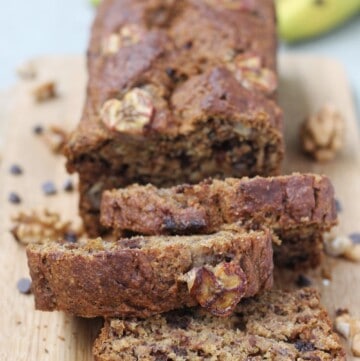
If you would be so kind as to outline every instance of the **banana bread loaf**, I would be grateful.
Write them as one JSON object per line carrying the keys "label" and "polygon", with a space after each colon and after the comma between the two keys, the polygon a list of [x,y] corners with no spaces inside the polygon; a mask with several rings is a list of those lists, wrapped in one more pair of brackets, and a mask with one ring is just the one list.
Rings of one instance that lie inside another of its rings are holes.
{"label": "banana bread loaf", "polygon": [[193,234],[198,233],[207,234],[215,232],[224,225],[237,222],[256,229],[262,224],[271,227],[283,242],[280,246],[275,245],[275,260],[278,265],[305,267],[306,265],[315,266],[319,263],[321,247],[321,233],[328,230],[337,223],[334,191],[330,180],[324,176],[308,174],[293,174],[293,175],[268,178],[261,177],[236,179],[231,177],[224,180],[207,180],[195,185],[181,185],[170,188],[159,189],[152,185],[143,186],[135,184],[126,188],[104,192],[101,207],[101,221],[104,226],[109,227],[120,233],[129,231],[140,234],[152,235],[161,234]]}
{"label": "banana bread loaf", "polygon": [[333,331],[326,311],[320,306],[318,293],[311,289],[303,289],[294,292],[272,291],[255,298],[242,301],[230,317],[219,319],[199,309],[185,309],[171,312],[144,320],[129,319],[131,320],[109,319],[106,323],[94,345],[93,350],[96,361],[157,361],[161,360],[174,361],[195,361],[210,360],[215,361],[252,360],[287,361],[291,360],[345,361],[345,354],[338,337]]}
{"label": "banana bread loaf", "polygon": [[56,242],[43,245],[32,245],[28,247],[27,254],[36,308],[45,311],[60,310],[83,317],[109,316],[132,317],[144,317],[182,307],[200,305],[216,315],[221,316],[229,315],[241,298],[252,296],[271,287],[273,265],[272,261],[271,232],[267,230],[247,232],[237,227],[230,227],[213,235],[193,236],[173,236],[135,237],[112,242],[107,242],[100,239],[77,243]]}
{"label": "banana bread loaf", "polygon": [[80,173],[80,212],[90,236],[98,236],[100,231],[98,216],[102,190],[126,186],[135,182],[143,184],[151,183],[157,186],[170,186],[182,183],[196,183],[208,177],[271,175],[278,174],[283,154],[282,114],[274,99],[277,84],[275,53],[276,43],[273,0],[182,0],[103,0],[93,27],[88,59],[89,80],[85,107],[80,124],[69,140],[65,152],[68,159],[67,170]]}

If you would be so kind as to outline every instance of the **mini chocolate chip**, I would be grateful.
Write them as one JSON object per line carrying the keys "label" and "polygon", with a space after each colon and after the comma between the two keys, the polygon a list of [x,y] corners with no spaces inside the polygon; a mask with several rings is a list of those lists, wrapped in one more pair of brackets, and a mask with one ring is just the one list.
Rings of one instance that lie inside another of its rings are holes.
{"label": "mini chocolate chip", "polygon": [[173,346],[172,347],[172,348],[174,352],[177,356],[187,356],[188,354],[187,350],[184,348],[180,347],[176,345],[175,345]]}
{"label": "mini chocolate chip", "polygon": [[31,292],[31,280],[28,278],[21,278],[17,283],[17,289],[18,289],[20,293],[25,294],[30,294]]}
{"label": "mini chocolate chip", "polygon": [[76,243],[77,241],[77,235],[76,233],[72,231],[69,231],[64,234],[64,240],[70,243]]}
{"label": "mini chocolate chip", "polygon": [[307,287],[311,285],[312,283],[310,279],[309,278],[302,274],[301,274],[297,277],[296,281],[296,285],[299,287]]}
{"label": "mini chocolate chip", "polygon": [[340,316],[345,314],[349,314],[349,310],[346,308],[337,308],[335,312],[336,316]]}
{"label": "mini chocolate chip", "polygon": [[184,46],[185,49],[191,49],[193,45],[193,42],[191,41],[189,41],[185,43]]}
{"label": "mini chocolate chip", "polygon": [[353,232],[355,233],[351,233],[349,236],[350,240],[351,238],[352,243],[356,244],[360,244],[360,233],[358,232]]}
{"label": "mini chocolate chip", "polygon": [[37,135],[38,135],[42,134],[44,130],[43,126],[39,125],[37,125],[33,127],[33,133]]}
{"label": "mini chocolate chip", "polygon": [[220,96],[220,100],[227,100],[227,95],[228,94],[224,93]]}
{"label": "mini chocolate chip", "polygon": [[12,191],[9,195],[8,199],[10,203],[16,204],[20,204],[21,203],[21,199],[19,195],[17,193],[13,192]]}
{"label": "mini chocolate chip", "polygon": [[42,183],[42,189],[45,195],[53,195],[57,193],[56,187],[55,186],[53,182],[49,181]]}
{"label": "mini chocolate chip", "polygon": [[301,340],[297,340],[294,344],[295,348],[300,352],[306,352],[315,350],[315,347],[313,343],[306,341]]}
{"label": "mini chocolate chip", "polygon": [[18,165],[17,164],[13,164],[13,166],[12,164],[9,170],[12,175],[21,175],[23,172],[22,168]]}
{"label": "mini chocolate chip", "polygon": [[66,192],[72,192],[74,190],[74,186],[72,181],[71,179],[67,179],[64,183],[63,186],[63,190]]}
{"label": "mini chocolate chip", "polygon": [[176,75],[176,72],[174,68],[167,68],[165,69],[167,76],[168,74],[169,78],[174,79]]}
{"label": "mini chocolate chip", "polygon": [[335,207],[337,212],[340,213],[341,213],[343,209],[342,206],[341,202],[337,199],[335,199]]}

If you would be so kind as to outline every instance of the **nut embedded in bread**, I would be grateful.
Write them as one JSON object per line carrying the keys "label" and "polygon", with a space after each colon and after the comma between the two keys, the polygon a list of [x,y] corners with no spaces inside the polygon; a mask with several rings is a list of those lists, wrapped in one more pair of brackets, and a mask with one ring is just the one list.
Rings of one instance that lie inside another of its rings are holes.
{"label": "nut embedded in bread", "polygon": [[[273,269],[271,232],[267,230],[261,231],[246,231],[237,227],[231,227],[212,235],[135,237],[112,242],[107,242],[100,239],[75,243],[58,242],[28,246],[27,251],[28,262],[33,283],[36,308],[45,311],[60,310],[82,317],[110,316],[131,317],[144,317],[178,308],[200,304],[214,314],[225,316],[231,313],[240,299],[253,296],[272,286],[272,273]],[[211,283],[207,277],[196,277],[196,289],[189,287],[186,275],[200,269],[206,270],[211,276]]]}

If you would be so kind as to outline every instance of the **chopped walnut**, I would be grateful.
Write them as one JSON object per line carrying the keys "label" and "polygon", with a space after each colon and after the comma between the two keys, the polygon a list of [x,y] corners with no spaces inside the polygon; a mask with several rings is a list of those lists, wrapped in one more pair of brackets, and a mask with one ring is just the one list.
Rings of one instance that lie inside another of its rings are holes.
{"label": "chopped walnut", "polygon": [[342,148],[343,144],[344,128],[344,120],[338,111],[333,106],[328,104],[322,107],[318,113],[310,116],[306,119],[302,125],[300,134],[301,138],[301,144],[304,151],[313,158],[318,161],[327,161],[333,159],[338,151]]}
{"label": "chopped walnut", "polygon": [[36,101],[38,102],[42,102],[47,101],[56,97],[57,95],[55,82],[51,81],[40,84],[37,87],[33,89],[33,95]]}
{"label": "chopped walnut", "polygon": [[30,80],[35,78],[37,74],[37,71],[34,63],[32,62],[27,62],[18,67],[16,71],[18,76],[22,79],[25,80]]}
{"label": "chopped walnut", "polygon": [[263,66],[262,60],[258,55],[252,54],[246,53],[248,54],[240,54],[236,56],[232,61],[228,62],[228,68],[234,73],[236,78],[241,84],[244,87],[251,90],[255,89],[260,91],[266,94],[271,94],[276,90],[277,86],[277,79],[275,73],[271,70]]}
{"label": "chopped walnut", "polygon": [[16,240],[20,243],[25,245],[33,243],[44,243],[51,240],[67,239],[69,234],[79,236],[81,232],[80,230],[73,231],[71,221],[63,221],[58,213],[52,212],[46,209],[42,210],[38,210],[22,211],[12,218],[14,225],[11,232]]}
{"label": "chopped walnut", "polygon": [[338,257],[341,256],[351,261],[360,262],[360,244],[352,242],[351,238],[347,236],[328,236],[324,238],[324,246],[326,253],[334,257]]}
{"label": "chopped walnut", "polygon": [[144,31],[139,25],[135,24],[129,24],[122,26],[118,32],[110,34],[103,42],[102,49],[103,54],[116,54],[121,48],[132,45],[138,44],[141,40],[144,35]]}
{"label": "chopped walnut", "polygon": [[347,339],[351,346],[351,349],[354,356],[360,356],[360,319],[351,316],[347,310],[338,314],[335,320],[335,328],[337,332]]}
{"label": "chopped walnut", "polygon": [[46,129],[45,127],[39,136],[53,153],[56,154],[62,154],[63,147],[64,147],[68,138],[69,133],[64,129],[58,126],[54,125],[47,127]]}
{"label": "chopped walnut", "polygon": [[191,270],[180,279],[180,281],[185,281],[187,284],[189,292],[199,303],[203,307],[207,309],[213,314],[219,316],[228,316],[233,311],[237,304],[244,295],[246,283],[246,276],[238,264],[223,262],[214,267],[208,266],[198,267]]}
{"label": "chopped walnut", "polygon": [[125,94],[122,100],[115,99],[111,99],[105,102],[101,110],[101,114],[102,120],[108,129],[123,132],[135,134],[141,134],[145,126],[151,122],[155,111],[150,93],[144,89],[138,88],[134,88]]}

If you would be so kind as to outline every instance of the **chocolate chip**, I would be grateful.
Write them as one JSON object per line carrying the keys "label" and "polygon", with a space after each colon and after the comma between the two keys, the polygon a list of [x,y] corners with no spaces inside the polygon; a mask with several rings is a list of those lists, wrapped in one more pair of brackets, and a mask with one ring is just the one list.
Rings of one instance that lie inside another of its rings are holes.
{"label": "chocolate chip", "polygon": [[49,181],[46,182],[42,184],[42,189],[45,195],[53,195],[57,193],[56,187],[55,186],[53,182]]}
{"label": "chocolate chip", "polygon": [[33,127],[33,133],[37,135],[39,135],[43,133],[44,129],[41,125],[37,125]]}
{"label": "chocolate chip", "polygon": [[67,179],[64,183],[63,186],[63,190],[66,192],[72,192],[74,190],[74,186],[72,181],[71,179]]}
{"label": "chocolate chip", "polygon": [[193,42],[191,41],[189,41],[184,44],[184,49],[191,49],[193,45]]}
{"label": "chocolate chip", "polygon": [[23,172],[22,168],[18,165],[16,164],[12,164],[9,170],[9,172],[13,175],[21,175]]}
{"label": "chocolate chip", "polygon": [[17,193],[13,192],[12,191],[9,195],[8,199],[10,203],[16,204],[20,204],[21,203],[21,199],[19,195]]}
{"label": "chocolate chip", "polygon": [[186,330],[188,327],[190,323],[190,319],[188,316],[188,312],[185,310],[177,310],[179,311],[174,311],[166,314],[165,316],[167,324],[172,328],[178,328]]}
{"label": "chocolate chip", "polygon": [[351,233],[349,236],[349,237],[354,244],[360,244],[360,233],[358,232],[353,232],[355,233]]}
{"label": "chocolate chip", "polygon": [[309,278],[302,274],[300,274],[297,278],[295,284],[299,287],[307,287],[311,285],[312,283],[310,279]]}
{"label": "chocolate chip", "polygon": [[167,68],[165,70],[167,75],[170,77],[168,78],[175,79],[176,73],[175,69],[173,68]]}
{"label": "chocolate chip", "polygon": [[28,278],[21,278],[17,283],[17,289],[18,289],[20,293],[25,294],[30,294],[31,292],[31,280]]}
{"label": "chocolate chip", "polygon": [[224,93],[220,96],[220,100],[227,100],[227,95],[228,94]]}
{"label": "chocolate chip", "polygon": [[72,231],[69,231],[64,234],[64,240],[70,243],[76,243],[77,241],[77,235],[76,233]]}
{"label": "chocolate chip", "polygon": [[164,221],[162,226],[164,230],[165,230],[171,234],[182,234],[199,233],[202,229],[206,227],[206,221],[203,219],[193,219],[186,221],[181,220],[179,221],[174,220],[171,216],[164,217]]}
{"label": "chocolate chip", "polygon": [[342,212],[343,208],[341,202],[337,199],[335,199],[335,207],[337,212],[340,213]]}
{"label": "chocolate chip", "polygon": [[301,340],[297,340],[294,344],[295,348],[300,352],[306,352],[315,350],[315,347],[313,343],[306,341]]}
{"label": "chocolate chip", "polygon": [[180,347],[176,345],[175,345],[173,346],[172,347],[172,348],[174,352],[177,356],[187,356],[188,354],[187,350],[184,348]]}
{"label": "chocolate chip", "polygon": [[349,310],[346,308],[337,308],[335,312],[336,316],[340,316],[345,314],[349,314]]}

